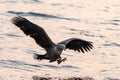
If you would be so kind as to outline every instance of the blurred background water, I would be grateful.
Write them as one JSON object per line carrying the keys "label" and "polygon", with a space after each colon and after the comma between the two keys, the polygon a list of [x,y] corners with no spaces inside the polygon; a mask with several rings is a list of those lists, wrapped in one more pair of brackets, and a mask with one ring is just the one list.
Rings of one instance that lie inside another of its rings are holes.
{"label": "blurred background water", "polygon": [[[111,77],[116,78],[120,78],[120,43],[120,0],[66,0],[0,0],[0,79],[3,80],[11,80],[17,78],[17,80],[21,80],[23,79],[27,80],[29,79],[30,80],[33,75],[48,76],[70,77],[75,76],[88,76],[93,77],[97,79],[107,78]],[[29,37],[28,37],[22,33],[22,31],[16,27],[11,23],[10,19],[14,17],[15,16],[22,16],[39,25],[43,27],[52,39],[53,41],[58,42],[64,40],[68,38],[75,37],[83,39],[92,41],[94,44],[94,48],[92,51],[85,54],[76,53],[76,52],[68,50],[64,52],[62,56],[68,57],[68,60],[60,65],[57,65],[57,63],[48,63],[48,61],[42,61],[40,62],[33,59],[33,55],[34,53],[43,54],[46,52],[34,42],[34,40]]]}

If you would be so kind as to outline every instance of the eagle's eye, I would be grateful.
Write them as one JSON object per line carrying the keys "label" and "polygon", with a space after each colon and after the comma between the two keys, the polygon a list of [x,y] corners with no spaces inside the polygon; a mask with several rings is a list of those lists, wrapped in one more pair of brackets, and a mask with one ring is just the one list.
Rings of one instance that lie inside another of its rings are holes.
{"label": "eagle's eye", "polygon": [[57,49],[64,50],[65,49],[65,45],[63,44],[59,44],[58,46],[57,44]]}

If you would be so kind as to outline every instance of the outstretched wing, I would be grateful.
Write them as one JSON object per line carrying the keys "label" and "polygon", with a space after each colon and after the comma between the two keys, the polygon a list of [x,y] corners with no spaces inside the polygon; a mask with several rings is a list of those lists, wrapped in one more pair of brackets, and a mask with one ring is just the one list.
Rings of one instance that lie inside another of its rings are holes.
{"label": "outstretched wing", "polygon": [[71,39],[68,39],[59,43],[60,44],[65,44],[66,48],[67,49],[71,49],[79,52],[83,52],[84,53],[86,51],[91,51],[89,50],[93,48],[92,42],[83,40],[81,39],[73,38],[69,38]]}
{"label": "outstretched wing", "polygon": [[22,30],[26,35],[30,35],[30,37],[34,38],[37,44],[41,46],[42,47],[47,50],[54,46],[55,45],[44,30],[44,29],[37,25],[22,17],[18,16],[19,17],[15,17],[11,19],[13,24],[14,24]]}

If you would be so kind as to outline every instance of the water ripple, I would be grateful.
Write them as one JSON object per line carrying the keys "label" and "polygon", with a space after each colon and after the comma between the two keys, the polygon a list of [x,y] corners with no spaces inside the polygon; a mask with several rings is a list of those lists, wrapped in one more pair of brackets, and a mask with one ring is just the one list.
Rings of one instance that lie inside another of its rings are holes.
{"label": "water ripple", "polygon": [[113,42],[109,43],[104,44],[104,46],[116,46],[120,47],[120,44]]}
{"label": "water ripple", "polygon": [[8,60],[0,60],[0,67],[7,68],[11,68],[9,69],[13,68],[11,69],[23,70],[33,72],[35,70],[40,70],[38,69],[42,66],[31,64],[29,64],[22,61]]}
{"label": "water ripple", "polygon": [[103,22],[99,23],[101,24],[108,24],[116,26],[120,25],[120,19],[112,19],[114,20],[110,20]]}
{"label": "water ripple", "polygon": [[26,71],[33,72],[37,70],[39,70],[44,67],[50,68],[53,69],[67,69],[75,71],[81,68],[75,66],[69,65],[65,65],[59,66],[44,64],[38,64],[38,65],[24,62],[23,61],[9,60],[0,60],[0,67],[3,68],[7,68],[11,69],[20,70]]}
{"label": "water ripple", "polygon": [[0,38],[4,38],[5,36],[8,37],[16,37],[14,38],[22,37],[22,36],[14,34],[15,33],[8,33],[4,34],[0,34]]}
{"label": "water ripple", "polygon": [[60,19],[67,20],[76,21],[80,21],[80,19],[73,18],[69,18],[65,17],[52,15],[48,14],[41,13],[31,12],[20,12],[12,11],[8,11],[7,13],[16,15],[27,16],[32,16],[45,18],[50,19]]}

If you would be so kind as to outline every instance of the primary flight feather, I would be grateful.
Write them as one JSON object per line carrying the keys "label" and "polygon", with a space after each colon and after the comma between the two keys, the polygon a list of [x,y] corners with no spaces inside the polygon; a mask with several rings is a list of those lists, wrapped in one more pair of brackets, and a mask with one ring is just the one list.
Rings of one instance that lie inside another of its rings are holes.
{"label": "primary flight feather", "polygon": [[75,38],[71,38],[63,41],[57,44],[54,43],[47,34],[43,28],[31,22],[25,18],[21,17],[22,16],[19,16],[12,18],[12,23],[16,25],[18,27],[27,35],[28,35],[34,39],[37,44],[46,50],[46,54],[42,55],[37,54],[35,55],[35,59],[39,60],[46,59],[50,61],[48,62],[52,62],[57,61],[59,65],[62,61],[64,61],[67,59],[65,58],[62,59],[61,54],[64,49],[68,49],[84,53],[85,52],[90,51],[93,47],[92,42],[83,40],[81,39]]}

